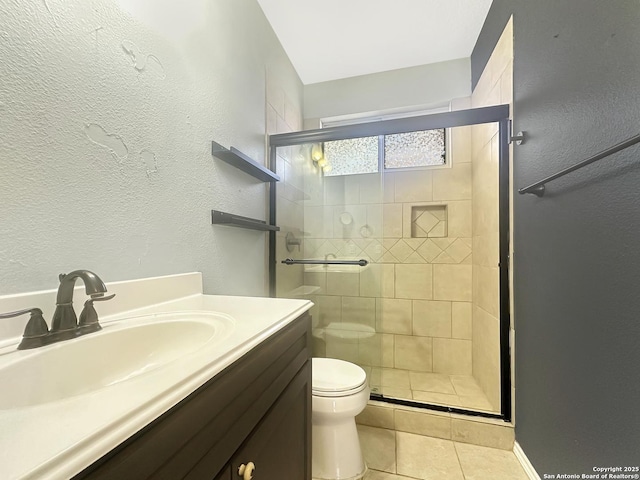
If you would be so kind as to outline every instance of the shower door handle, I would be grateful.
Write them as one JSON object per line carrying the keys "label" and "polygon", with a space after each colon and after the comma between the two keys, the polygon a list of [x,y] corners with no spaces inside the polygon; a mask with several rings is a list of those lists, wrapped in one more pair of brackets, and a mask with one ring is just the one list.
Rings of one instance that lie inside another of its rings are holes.
{"label": "shower door handle", "polygon": [[369,262],[365,259],[355,260],[321,260],[303,259],[297,260],[289,258],[281,261],[281,263],[288,265],[302,264],[319,265],[358,265],[362,267],[366,266]]}

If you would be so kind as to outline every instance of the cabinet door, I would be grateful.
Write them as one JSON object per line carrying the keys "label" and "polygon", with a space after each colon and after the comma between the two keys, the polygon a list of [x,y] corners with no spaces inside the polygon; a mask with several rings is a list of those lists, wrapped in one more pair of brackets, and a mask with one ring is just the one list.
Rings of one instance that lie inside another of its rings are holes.
{"label": "cabinet door", "polygon": [[231,463],[233,480],[238,480],[244,478],[237,473],[240,466],[252,462],[255,466],[253,480],[311,480],[311,431],[305,427],[310,424],[311,408],[311,381],[310,374],[311,362],[307,362],[285,390],[233,458]]}
{"label": "cabinet door", "polygon": [[214,480],[232,480],[231,468],[232,467],[228,466],[217,476],[216,476]]}

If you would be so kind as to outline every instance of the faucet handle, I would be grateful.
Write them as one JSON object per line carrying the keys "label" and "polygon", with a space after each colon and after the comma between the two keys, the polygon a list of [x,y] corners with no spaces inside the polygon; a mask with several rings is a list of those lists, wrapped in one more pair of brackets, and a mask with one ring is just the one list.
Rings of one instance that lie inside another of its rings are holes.
{"label": "faucet handle", "polygon": [[93,296],[84,303],[84,307],[79,317],[78,328],[82,334],[94,332],[100,330],[101,326],[99,324],[98,315],[93,305],[93,302],[98,301],[106,301],[115,297],[115,294],[101,297]]}
{"label": "faucet handle", "polygon": [[0,319],[16,317],[30,312],[30,318],[25,328],[22,340],[18,347],[19,350],[34,348],[43,346],[49,332],[48,327],[44,319],[42,310],[38,308],[30,308],[17,311],[0,314]]}

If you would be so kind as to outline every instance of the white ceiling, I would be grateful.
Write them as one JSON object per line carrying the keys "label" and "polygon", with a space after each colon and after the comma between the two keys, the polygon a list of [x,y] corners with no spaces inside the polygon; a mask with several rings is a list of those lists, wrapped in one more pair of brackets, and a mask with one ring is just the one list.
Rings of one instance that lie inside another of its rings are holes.
{"label": "white ceiling", "polygon": [[492,0],[258,0],[265,14],[304,84],[308,84],[461,58],[470,56],[489,9]]}

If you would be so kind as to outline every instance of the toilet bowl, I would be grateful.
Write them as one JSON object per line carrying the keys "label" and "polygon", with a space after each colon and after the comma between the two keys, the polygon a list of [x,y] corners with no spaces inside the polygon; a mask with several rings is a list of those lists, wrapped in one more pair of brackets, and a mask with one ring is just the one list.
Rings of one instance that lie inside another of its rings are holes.
{"label": "toilet bowl", "polygon": [[366,465],[363,458],[354,417],[366,407],[370,392],[365,371],[357,365],[342,360],[325,358],[312,358],[312,476],[314,480],[357,480],[362,478],[366,472]]}

